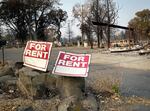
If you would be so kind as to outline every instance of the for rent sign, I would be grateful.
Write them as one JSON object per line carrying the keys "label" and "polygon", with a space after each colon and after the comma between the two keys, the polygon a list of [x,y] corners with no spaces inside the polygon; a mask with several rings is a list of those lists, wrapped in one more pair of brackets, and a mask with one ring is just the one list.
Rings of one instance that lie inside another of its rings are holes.
{"label": "for rent sign", "polygon": [[24,51],[23,57],[24,65],[29,67],[44,71],[48,70],[47,69],[48,64],[49,60],[49,58],[52,46],[52,43],[48,42],[44,42],[32,41],[28,41],[26,47]]}
{"label": "for rent sign", "polygon": [[81,77],[86,77],[88,76],[89,66],[91,55],[87,54],[80,54],[68,53],[60,51],[56,62],[55,65],[55,67],[53,69],[53,74],[55,74],[65,76]]}

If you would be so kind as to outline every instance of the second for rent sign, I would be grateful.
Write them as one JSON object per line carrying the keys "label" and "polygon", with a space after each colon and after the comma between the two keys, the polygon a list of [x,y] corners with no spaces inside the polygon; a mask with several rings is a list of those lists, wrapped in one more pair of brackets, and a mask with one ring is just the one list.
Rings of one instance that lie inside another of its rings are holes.
{"label": "second for rent sign", "polygon": [[80,54],[68,53],[60,51],[56,62],[55,65],[54,69],[53,70],[53,74],[55,74],[65,76],[80,77],[86,77],[88,76],[89,66],[91,55],[89,54]]}

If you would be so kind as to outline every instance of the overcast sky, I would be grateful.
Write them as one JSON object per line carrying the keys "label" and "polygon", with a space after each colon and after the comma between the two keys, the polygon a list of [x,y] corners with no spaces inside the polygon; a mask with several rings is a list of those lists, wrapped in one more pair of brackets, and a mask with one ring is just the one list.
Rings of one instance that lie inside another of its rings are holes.
{"label": "overcast sky", "polygon": [[[150,0],[114,0],[117,4],[119,7],[119,12],[118,25],[127,26],[129,21],[133,18],[134,18],[136,12],[144,9],[150,9]],[[61,7],[68,12],[69,18],[71,17],[72,13],[72,7],[77,3],[83,3],[87,0],[62,0],[60,1],[63,5]],[[74,26],[73,28],[76,36],[76,33],[78,36],[79,31],[77,28],[76,30]]]}
{"label": "overcast sky", "polygon": [[134,18],[136,12],[139,11],[143,10],[144,9],[150,9],[150,0],[114,0],[119,6],[120,7],[119,14],[118,24],[120,25],[127,26],[129,21],[133,18]]}

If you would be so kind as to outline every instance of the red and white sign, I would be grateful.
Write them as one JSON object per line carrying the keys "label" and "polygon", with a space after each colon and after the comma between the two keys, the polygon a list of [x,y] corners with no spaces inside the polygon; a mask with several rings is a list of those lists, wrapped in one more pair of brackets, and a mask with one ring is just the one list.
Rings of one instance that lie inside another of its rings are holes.
{"label": "red and white sign", "polygon": [[44,42],[32,41],[28,41],[26,47],[24,51],[23,58],[24,65],[29,67],[37,69],[42,71],[46,71],[47,69],[48,64],[51,50],[52,46],[52,43],[48,42]]}
{"label": "red and white sign", "polygon": [[65,76],[80,77],[87,77],[88,75],[90,61],[91,55],[89,54],[80,54],[68,53],[60,51],[56,62],[55,65],[55,67],[53,69],[53,74],[55,74]]}

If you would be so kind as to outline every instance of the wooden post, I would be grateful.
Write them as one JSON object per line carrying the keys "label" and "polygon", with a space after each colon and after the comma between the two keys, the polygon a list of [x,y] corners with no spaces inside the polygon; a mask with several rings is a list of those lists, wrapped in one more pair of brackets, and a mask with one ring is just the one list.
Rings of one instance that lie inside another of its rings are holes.
{"label": "wooden post", "polygon": [[131,49],[130,38],[131,40],[131,30],[129,28],[129,49]]}
{"label": "wooden post", "polygon": [[4,46],[2,46],[2,56],[3,66],[4,64]]}

